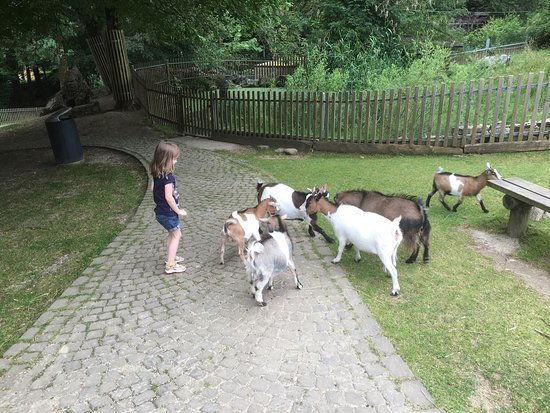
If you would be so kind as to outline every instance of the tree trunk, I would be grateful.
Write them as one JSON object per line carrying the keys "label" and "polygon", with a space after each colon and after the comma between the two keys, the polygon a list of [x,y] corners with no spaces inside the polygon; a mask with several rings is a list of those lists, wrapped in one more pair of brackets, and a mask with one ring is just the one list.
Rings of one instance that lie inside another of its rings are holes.
{"label": "tree trunk", "polygon": [[68,64],[67,57],[63,44],[63,39],[58,31],[55,35],[56,47],[56,51],[58,58],[58,75],[60,87],[63,85],[68,68]]}

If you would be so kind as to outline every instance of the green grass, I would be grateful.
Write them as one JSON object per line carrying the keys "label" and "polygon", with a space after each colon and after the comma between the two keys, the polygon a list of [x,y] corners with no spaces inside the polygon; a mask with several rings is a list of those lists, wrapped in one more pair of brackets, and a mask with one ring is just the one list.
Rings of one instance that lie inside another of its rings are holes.
{"label": "green grass", "polygon": [[[361,263],[355,263],[351,252],[345,253],[341,264],[374,316],[397,349],[435,398],[438,406],[450,412],[496,411],[501,412],[541,412],[550,409],[549,340],[534,330],[550,332],[550,307],[547,301],[511,273],[497,270],[492,260],[476,252],[474,239],[460,228],[470,228],[504,234],[508,215],[501,202],[503,194],[486,187],[481,194],[490,213],[484,214],[473,198],[467,198],[456,213],[450,213],[441,206],[436,196],[432,200],[429,216],[432,225],[431,260],[429,264],[404,264],[409,252],[402,248],[399,254],[398,269],[402,295],[395,300],[389,294],[391,284],[376,256],[364,254]],[[488,160],[504,176],[518,176],[550,188],[550,152],[546,152],[458,156],[348,155],[332,154],[308,154],[297,159],[264,152],[239,155],[250,164],[265,171],[264,180],[271,176],[298,189],[327,184],[332,195],[341,190],[356,188],[379,190],[386,193],[405,193],[425,197],[431,188],[433,173],[440,164],[445,170],[474,175],[482,172]],[[550,219],[530,223],[527,235],[522,238],[518,256],[546,270],[550,271]],[[320,224],[327,229],[331,226],[323,218]],[[451,196],[448,203],[457,201]]]}
{"label": "green grass", "polygon": [[[0,216],[0,286],[0,355],[4,353],[20,336],[72,282],[124,227],[143,197],[147,179],[140,163],[127,155],[125,163],[117,164],[96,162],[62,167],[56,167],[53,162],[28,158],[29,151],[1,155],[19,159],[27,169],[23,172],[4,176],[0,183],[0,191],[4,194],[2,212]],[[51,150],[44,154],[45,159],[52,159]]]}

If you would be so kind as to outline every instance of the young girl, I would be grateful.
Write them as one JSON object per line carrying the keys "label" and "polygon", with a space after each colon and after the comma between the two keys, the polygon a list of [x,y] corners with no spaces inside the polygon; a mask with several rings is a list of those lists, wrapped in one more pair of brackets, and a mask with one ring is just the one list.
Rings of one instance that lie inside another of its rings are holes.
{"label": "young girl", "polygon": [[153,178],[153,189],[154,201],[156,205],[155,210],[156,220],[168,231],[168,235],[166,239],[167,257],[165,264],[165,274],[182,273],[187,268],[180,263],[184,260],[176,255],[181,237],[180,221],[179,216],[186,216],[187,212],[179,207],[179,195],[173,171],[180,152],[178,146],[173,143],[163,140],[157,145],[151,165],[151,174]]}

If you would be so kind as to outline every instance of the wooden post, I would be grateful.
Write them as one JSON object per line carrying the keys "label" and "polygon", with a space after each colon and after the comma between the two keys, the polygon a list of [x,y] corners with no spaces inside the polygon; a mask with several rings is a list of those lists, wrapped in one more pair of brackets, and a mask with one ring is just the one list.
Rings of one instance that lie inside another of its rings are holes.
{"label": "wooden post", "polygon": [[504,195],[503,200],[503,206],[510,211],[510,215],[507,228],[507,232],[510,237],[517,238],[525,234],[527,229],[531,211],[531,206],[516,199],[508,195]]}

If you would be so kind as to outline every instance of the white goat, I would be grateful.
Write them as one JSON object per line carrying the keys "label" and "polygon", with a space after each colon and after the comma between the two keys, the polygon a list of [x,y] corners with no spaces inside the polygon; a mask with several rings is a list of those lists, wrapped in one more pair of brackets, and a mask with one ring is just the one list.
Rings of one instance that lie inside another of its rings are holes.
{"label": "white goat", "polygon": [[366,251],[377,255],[392,278],[392,285],[391,296],[397,296],[400,291],[396,266],[396,258],[397,250],[403,238],[399,225],[402,216],[397,217],[392,221],[378,214],[364,211],[352,205],[343,205],[337,206],[326,199],[322,195],[324,188],[320,190],[314,189],[306,202],[306,213],[320,212],[327,216],[332,225],[339,243],[337,256],[331,262],[339,263],[347,242],[351,242],[356,250],[355,261],[361,260],[360,251]]}
{"label": "white goat", "polygon": [[[256,186],[258,202],[270,196],[277,200],[280,215],[285,215],[287,220],[302,220],[308,224],[308,232],[311,237],[315,236],[315,230],[319,233],[330,243],[334,242],[334,239],[327,235],[323,229],[317,225],[317,214],[307,214],[304,208],[301,208],[304,204],[309,193],[297,191],[287,185],[279,183],[273,183],[265,184],[259,179]],[[328,197],[328,191],[324,195]]]}
{"label": "white goat", "polygon": [[484,214],[489,212],[486,208],[481,197],[480,192],[486,185],[488,180],[501,179],[501,175],[487,163],[485,171],[476,177],[446,172],[440,167],[435,172],[431,191],[428,195],[426,201],[426,206],[429,207],[431,198],[435,193],[439,191],[439,199],[442,204],[447,210],[451,211],[451,209],[444,199],[446,195],[453,195],[459,197],[458,201],[452,208],[452,212],[456,212],[463,200],[465,196],[475,196]]}
{"label": "white goat", "polygon": [[246,266],[248,276],[251,287],[251,293],[259,305],[264,306],[268,305],[263,298],[263,290],[267,284],[270,290],[273,285],[273,278],[284,271],[289,268],[293,275],[297,289],[302,289],[303,286],[299,280],[293,259],[293,246],[292,241],[282,221],[284,217],[276,216],[269,217],[269,221],[277,218],[278,222],[275,226],[278,230],[271,232],[262,234],[261,241],[251,241],[247,249]]}

